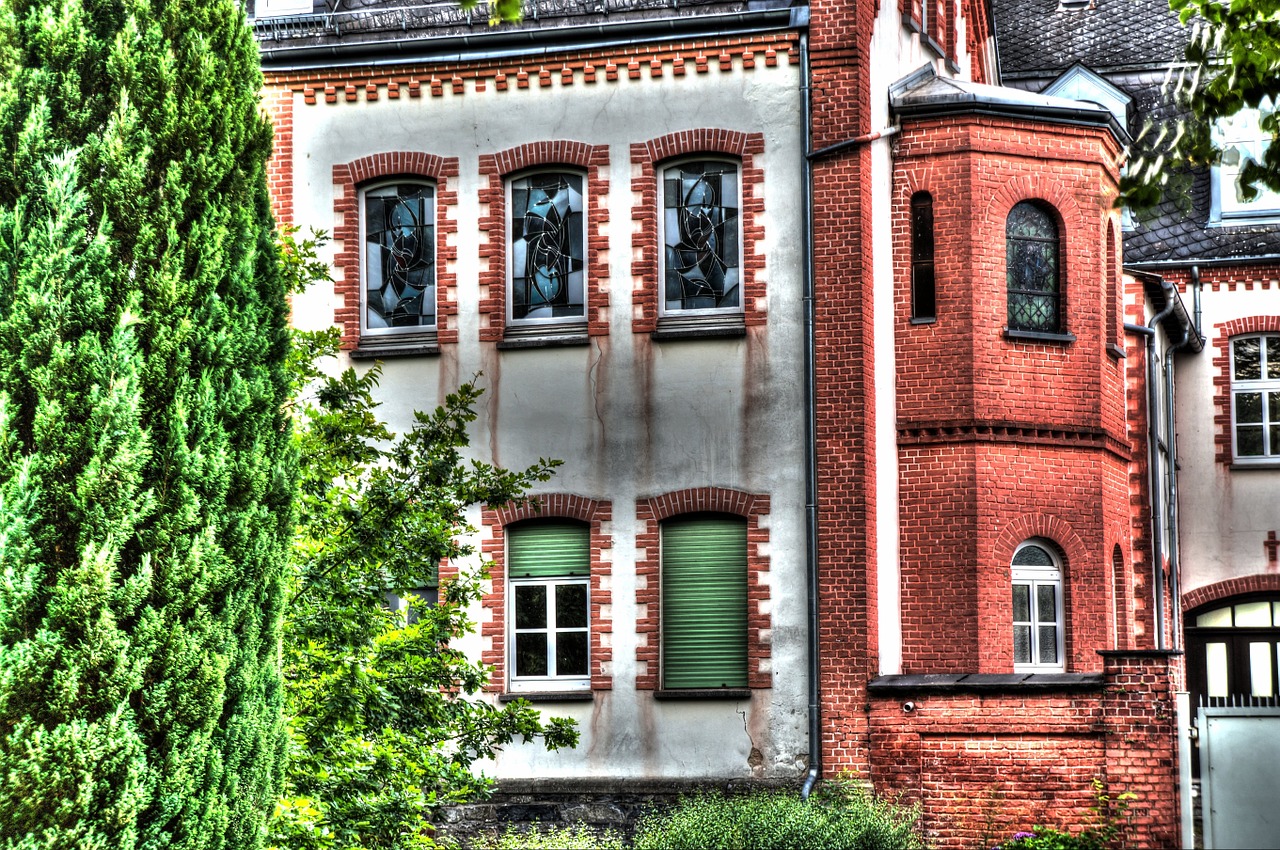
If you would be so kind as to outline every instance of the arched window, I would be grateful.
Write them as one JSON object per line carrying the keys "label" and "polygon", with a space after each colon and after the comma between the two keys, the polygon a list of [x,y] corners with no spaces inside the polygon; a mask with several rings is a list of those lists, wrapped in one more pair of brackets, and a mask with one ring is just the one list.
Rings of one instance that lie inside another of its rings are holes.
{"label": "arched window", "polygon": [[911,199],[911,241],[912,263],[911,294],[911,320],[925,323],[936,318],[933,198],[928,192],[916,192]]}
{"label": "arched window", "polygon": [[1060,238],[1057,225],[1048,209],[1034,202],[1024,201],[1015,205],[1008,216],[1006,230],[1007,263],[1008,330],[1056,334],[1061,332]]}
{"label": "arched window", "polygon": [[363,335],[391,336],[434,329],[436,322],[436,224],[435,186],[417,182],[395,182],[362,189],[363,273],[361,331]]}
{"label": "arched window", "polygon": [[1234,697],[1269,697],[1280,693],[1277,677],[1280,659],[1280,596],[1265,597],[1246,597],[1235,601],[1219,602],[1210,607],[1198,609],[1187,616],[1185,631],[1188,681],[1195,700]]}
{"label": "arched window", "polygon": [[1031,540],[1020,545],[1013,556],[1011,568],[1014,658],[1016,672],[1062,672],[1064,668],[1062,573],[1059,562],[1047,541]]}

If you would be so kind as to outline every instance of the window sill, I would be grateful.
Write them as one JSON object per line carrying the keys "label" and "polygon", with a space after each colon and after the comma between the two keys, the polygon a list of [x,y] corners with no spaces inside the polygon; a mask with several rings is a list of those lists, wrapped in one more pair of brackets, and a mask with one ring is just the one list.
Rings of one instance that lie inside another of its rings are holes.
{"label": "window sill", "polygon": [[576,691],[557,691],[504,692],[498,695],[498,702],[507,703],[522,699],[531,702],[585,702],[594,700],[594,692],[589,690],[580,690]]}
{"label": "window sill", "polygon": [[350,357],[354,360],[388,359],[403,357],[428,356],[439,356],[440,348],[434,339],[428,340],[418,339],[416,340],[393,343],[369,341],[363,342],[349,352]]}
{"label": "window sill", "polygon": [[1005,328],[1003,334],[1006,339],[1025,341],[1065,344],[1076,342],[1076,336],[1069,333],[1052,333],[1018,330]]}
{"label": "window sill", "polygon": [[522,337],[518,336],[505,338],[496,344],[497,350],[510,350],[544,348],[584,346],[590,344],[590,339],[586,332],[570,334]]}
{"label": "window sill", "polygon": [[649,335],[654,341],[721,338],[741,338],[747,334],[742,314],[736,314],[731,316],[698,316],[694,317],[670,316],[658,319],[657,328]]}
{"label": "window sill", "polygon": [[751,688],[706,688],[704,689],[694,689],[658,690],[653,692],[655,699],[662,700],[722,699],[742,699],[749,698],[753,692]]}
{"label": "window sill", "polygon": [[1054,691],[1085,691],[1100,690],[1104,683],[1103,673],[1012,673],[1008,674],[921,674],[880,676],[868,683],[868,693],[872,695],[900,696],[906,693],[1020,693]]}
{"label": "window sill", "polygon": [[1107,354],[1114,359],[1123,359],[1126,357],[1126,353],[1123,348],[1113,343],[1107,343],[1106,350]]}
{"label": "window sill", "polygon": [[1242,461],[1238,459],[1234,461],[1229,465],[1229,470],[1234,471],[1269,470],[1275,470],[1280,469],[1280,458],[1255,461]]}
{"label": "window sill", "polygon": [[934,317],[914,317],[909,320],[910,325],[916,326],[936,324],[937,320],[936,316]]}

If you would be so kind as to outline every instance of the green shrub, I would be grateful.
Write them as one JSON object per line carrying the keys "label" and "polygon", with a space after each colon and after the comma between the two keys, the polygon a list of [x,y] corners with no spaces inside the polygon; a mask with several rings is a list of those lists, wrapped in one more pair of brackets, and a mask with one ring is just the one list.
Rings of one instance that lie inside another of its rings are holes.
{"label": "green shrub", "polygon": [[611,830],[597,831],[582,823],[567,826],[545,828],[537,826],[526,832],[521,832],[512,827],[500,835],[476,840],[472,844],[473,850],[622,850],[625,846],[621,837]]}
{"label": "green shrub", "polygon": [[683,799],[675,808],[663,813],[651,813],[643,818],[633,843],[636,850],[800,850],[811,847],[826,850],[916,850],[925,846],[916,829],[918,811],[876,799],[868,792],[849,782],[827,782],[823,791],[804,802],[795,792],[770,792],[739,796],[705,794]]}

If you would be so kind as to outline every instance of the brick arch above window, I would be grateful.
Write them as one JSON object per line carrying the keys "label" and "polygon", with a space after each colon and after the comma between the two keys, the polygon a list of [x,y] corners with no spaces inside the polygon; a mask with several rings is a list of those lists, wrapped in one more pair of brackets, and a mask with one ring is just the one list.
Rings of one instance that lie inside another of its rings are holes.
{"label": "brick arch above window", "polygon": [[419,179],[435,183],[436,227],[437,344],[456,343],[458,339],[457,314],[456,246],[450,244],[450,235],[457,232],[457,191],[450,187],[450,180],[459,177],[459,160],[455,157],[444,157],[419,151],[391,151],[368,156],[333,166],[335,226],[333,232],[334,244],[335,294],[341,297],[342,304],[335,309],[334,321],[341,329],[341,348],[348,351],[357,349],[360,343],[361,276],[360,215],[359,191],[363,184],[394,178]]}
{"label": "brick arch above window", "polygon": [[748,688],[768,688],[772,685],[770,591],[768,583],[770,560],[767,550],[770,529],[760,521],[770,512],[770,497],[724,488],[707,487],[680,490],[637,501],[636,561],[637,644],[636,690],[658,690],[660,681],[661,521],[688,514],[707,513],[731,514],[745,518],[747,538],[747,628]]}
{"label": "brick arch above window", "polygon": [[994,557],[997,563],[1009,565],[1017,548],[1023,543],[1033,539],[1045,540],[1055,546],[1062,557],[1064,574],[1069,574],[1072,563],[1080,563],[1084,558],[1086,550],[1083,542],[1069,524],[1060,518],[1049,514],[1036,513],[1021,516],[1009,522],[996,537]]}
{"label": "brick arch above window", "polygon": [[1259,574],[1232,578],[1192,590],[1182,594],[1182,610],[1189,612],[1213,603],[1249,594],[1280,593],[1280,574]]}
{"label": "brick arch above window", "polygon": [[592,691],[612,689],[612,639],[612,618],[604,613],[612,610],[611,587],[612,541],[611,534],[612,502],[568,493],[537,494],[532,500],[498,507],[486,507],[482,512],[482,533],[481,551],[492,563],[490,574],[491,587],[481,600],[482,609],[491,612],[490,620],[481,624],[482,651],[480,660],[493,668],[487,691],[501,693],[507,689],[507,637],[506,526],[526,520],[573,519],[589,525],[590,554],[589,612],[590,652],[590,685]]}
{"label": "brick arch above window", "polygon": [[631,145],[632,184],[633,196],[632,219],[636,223],[632,237],[633,263],[633,310],[632,329],[634,333],[653,333],[658,326],[660,280],[659,275],[659,170],[667,161],[701,155],[732,158],[740,162],[741,258],[743,320],[746,326],[764,325],[767,319],[767,289],[763,276],[766,257],[756,248],[764,239],[762,186],[764,177],[756,158],[764,152],[764,134],[704,128],[680,131]]}
{"label": "brick arch above window", "polygon": [[1234,337],[1253,334],[1280,333],[1280,315],[1261,315],[1245,317],[1214,325],[1214,355],[1212,360],[1214,393],[1215,455],[1218,462],[1227,465],[1233,464],[1232,422],[1231,411],[1231,341]]}
{"label": "brick arch above window", "polygon": [[481,341],[499,342],[504,338],[507,322],[508,278],[507,263],[509,237],[508,227],[506,179],[528,169],[562,167],[585,172],[587,201],[586,218],[586,335],[591,336],[607,335],[609,330],[608,265],[608,182],[609,150],[608,145],[595,145],[569,140],[555,140],[529,143],[479,157],[479,171],[484,183],[479,192],[480,204],[488,210],[479,220],[481,258],[484,263],[479,275],[482,295],[479,305]]}

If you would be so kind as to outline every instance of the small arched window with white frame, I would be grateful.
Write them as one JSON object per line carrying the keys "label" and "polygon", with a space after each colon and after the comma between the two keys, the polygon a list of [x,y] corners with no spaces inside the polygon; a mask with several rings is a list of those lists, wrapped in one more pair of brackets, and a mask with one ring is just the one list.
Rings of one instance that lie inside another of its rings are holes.
{"label": "small arched window with white frame", "polygon": [[1011,565],[1014,668],[1018,672],[1064,672],[1063,585],[1061,564],[1050,543],[1034,538],[1023,543],[1015,551]]}

